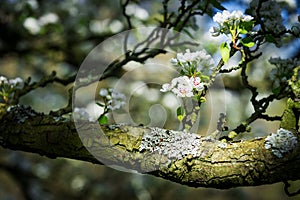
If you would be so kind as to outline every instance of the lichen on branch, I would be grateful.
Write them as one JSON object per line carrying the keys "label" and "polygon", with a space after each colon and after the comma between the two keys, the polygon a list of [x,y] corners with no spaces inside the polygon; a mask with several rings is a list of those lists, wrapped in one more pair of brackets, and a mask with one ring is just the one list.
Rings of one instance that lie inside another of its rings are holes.
{"label": "lichen on branch", "polygon": [[[85,135],[79,136],[74,123],[70,120],[32,112],[27,108],[18,106],[7,110],[1,120],[0,133],[0,145],[5,148],[35,153],[53,158],[63,157],[110,165],[117,165],[129,169],[150,174],[183,184],[195,187],[227,188],[241,186],[250,186],[275,183],[286,180],[296,180],[300,178],[298,167],[300,163],[299,150],[299,145],[283,154],[282,159],[275,156],[270,149],[265,148],[265,138],[260,138],[244,141],[229,142],[223,143],[217,140],[192,134],[162,129],[139,126],[121,125],[109,125],[101,126],[97,123],[85,122],[80,123],[80,129],[85,131]],[[25,120],[18,120],[20,116]]]}

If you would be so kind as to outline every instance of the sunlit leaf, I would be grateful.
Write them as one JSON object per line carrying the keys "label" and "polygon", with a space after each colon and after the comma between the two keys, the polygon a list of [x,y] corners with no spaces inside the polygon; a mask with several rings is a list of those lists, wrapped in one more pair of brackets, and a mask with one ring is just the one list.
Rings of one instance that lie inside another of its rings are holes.
{"label": "sunlit leaf", "polygon": [[206,98],[205,97],[201,97],[200,100],[201,104],[202,103],[206,102]]}
{"label": "sunlit leaf", "polygon": [[251,31],[254,25],[254,21],[246,21],[248,22],[243,22],[239,25],[238,30],[239,33],[242,34],[246,34],[250,31]]}
{"label": "sunlit leaf", "polygon": [[230,49],[227,43],[225,42],[221,44],[220,47],[220,52],[223,60],[226,64],[228,62],[230,55]]}
{"label": "sunlit leaf", "polygon": [[108,124],[108,118],[104,115],[103,115],[99,117],[98,121],[100,125],[103,125]]}
{"label": "sunlit leaf", "polygon": [[185,116],[185,112],[183,106],[182,108],[181,106],[177,108],[177,112],[176,110],[178,120],[182,121],[183,120]]}
{"label": "sunlit leaf", "polygon": [[237,136],[237,133],[234,131],[230,131],[228,135],[229,138],[232,139]]}

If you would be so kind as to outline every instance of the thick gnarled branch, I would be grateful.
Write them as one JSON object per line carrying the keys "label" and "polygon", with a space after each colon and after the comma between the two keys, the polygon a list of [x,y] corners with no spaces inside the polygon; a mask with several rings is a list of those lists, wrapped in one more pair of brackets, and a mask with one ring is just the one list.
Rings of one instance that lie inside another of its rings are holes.
{"label": "thick gnarled branch", "polygon": [[260,138],[248,141],[242,141],[227,143],[223,143],[207,137],[205,138],[192,134],[155,128],[143,127],[135,127],[127,125],[116,125],[100,126],[94,123],[77,123],[77,127],[71,120],[36,113],[27,107],[14,106],[1,118],[0,135],[0,145],[5,148],[35,153],[52,158],[63,157],[86,161],[99,164],[115,165],[150,174],[182,184],[197,187],[229,188],[240,186],[252,186],[300,179],[300,174],[298,168],[300,161],[299,153],[300,148],[296,147],[292,152],[285,154],[283,158],[277,158],[270,149],[265,149],[265,138]]}

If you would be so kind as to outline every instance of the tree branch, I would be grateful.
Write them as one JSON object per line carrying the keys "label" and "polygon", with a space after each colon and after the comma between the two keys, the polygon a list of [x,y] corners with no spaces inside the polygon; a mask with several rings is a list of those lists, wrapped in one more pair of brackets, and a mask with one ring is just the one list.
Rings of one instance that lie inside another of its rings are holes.
{"label": "tree branch", "polygon": [[[135,127],[127,125],[110,125],[100,127],[97,123],[77,122],[77,130],[74,123],[68,119],[37,113],[28,107],[20,106],[14,106],[7,110],[2,109],[0,123],[0,145],[5,148],[35,153],[52,158],[63,157],[86,161],[98,164],[115,165],[121,166],[141,172],[150,174],[182,184],[195,187],[228,188],[242,186],[255,186],[265,184],[270,184],[283,181],[300,179],[300,173],[298,169],[300,162],[300,150],[299,146],[282,158],[278,158],[272,154],[271,150],[265,148],[265,138],[259,138],[247,141],[240,141],[224,143],[193,134],[148,127]],[[83,134],[78,135],[78,131]]]}

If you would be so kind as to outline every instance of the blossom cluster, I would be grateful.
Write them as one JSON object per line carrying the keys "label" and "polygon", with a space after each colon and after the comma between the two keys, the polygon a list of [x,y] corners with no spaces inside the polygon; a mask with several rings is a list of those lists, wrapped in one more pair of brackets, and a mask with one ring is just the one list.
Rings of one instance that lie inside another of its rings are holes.
{"label": "blossom cluster", "polygon": [[194,95],[194,91],[200,91],[204,89],[205,83],[201,82],[200,78],[198,77],[194,77],[183,76],[175,78],[169,83],[163,84],[162,89],[159,91],[164,92],[166,92],[171,91],[179,97],[193,97]]}
{"label": "blossom cluster", "polygon": [[122,93],[119,92],[114,89],[110,88],[109,89],[103,88],[101,90],[100,88],[99,94],[102,98],[103,96],[106,105],[109,110],[115,110],[119,109],[126,104],[126,96]]}
{"label": "blossom cluster", "polygon": [[196,95],[205,88],[206,83],[203,79],[208,76],[212,72],[214,61],[212,57],[204,50],[197,51],[192,53],[189,49],[186,49],[185,53],[177,53],[176,57],[170,60],[173,65],[180,68],[181,72],[180,72],[182,76],[174,78],[170,83],[163,84],[161,92],[166,92],[170,91],[179,97],[192,97]]}
{"label": "blossom cluster", "polygon": [[190,65],[196,65],[197,68],[196,69],[197,71],[201,71],[205,68],[209,68],[213,66],[215,63],[211,56],[211,55],[208,54],[204,49],[199,51],[191,52],[190,49],[186,49],[185,51],[187,52],[183,53],[178,53],[176,56],[176,58],[172,58],[170,62],[176,66],[186,67],[184,68],[190,67]]}
{"label": "blossom cluster", "polygon": [[[221,33],[228,34],[232,34],[232,30],[238,29],[239,26],[244,22],[249,22],[254,19],[253,17],[249,15],[245,15],[240,11],[236,11],[230,12],[226,10],[225,9],[222,13],[218,12],[213,18],[213,21],[219,24],[218,25],[218,26],[211,27],[210,30],[210,31],[213,36],[217,36],[221,34]],[[239,33],[234,33],[237,34]]]}
{"label": "blossom cluster", "polygon": [[297,145],[298,141],[297,142],[297,137],[293,135],[293,133],[289,131],[282,128],[281,127],[278,131],[277,129],[277,134],[273,133],[266,138],[265,141],[265,148],[267,149],[271,149],[273,154],[279,158],[282,158],[284,154],[288,153],[289,152],[294,149]]}
{"label": "blossom cluster", "polygon": [[173,65],[177,66],[182,68],[184,72],[189,74],[192,75],[195,71],[198,72],[207,74],[214,64],[214,60],[213,59],[204,49],[199,51],[191,52],[190,49],[186,49],[186,53],[179,52],[181,53],[177,53],[176,57],[170,60]]}

